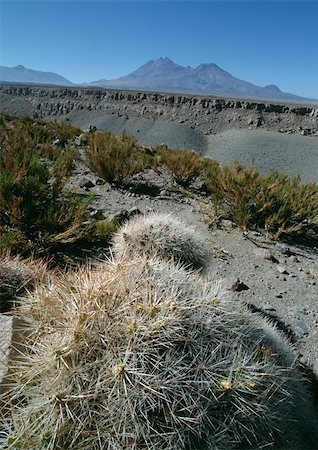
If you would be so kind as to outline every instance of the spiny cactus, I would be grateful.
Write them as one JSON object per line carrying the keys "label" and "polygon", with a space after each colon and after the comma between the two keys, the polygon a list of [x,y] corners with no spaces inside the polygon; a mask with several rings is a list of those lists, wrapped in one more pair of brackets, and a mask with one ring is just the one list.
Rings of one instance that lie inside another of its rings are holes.
{"label": "spiny cactus", "polygon": [[134,257],[136,253],[145,255],[150,257],[153,256],[166,259],[171,259],[192,269],[200,269],[205,267],[209,259],[206,243],[199,237],[198,233],[183,222],[177,219],[170,214],[158,214],[155,213],[144,216],[139,216],[134,218],[121,227],[121,228],[115,235],[113,241],[113,247],[114,253],[118,256],[125,255]]}
{"label": "spiny cactus", "polygon": [[11,308],[18,295],[22,294],[25,289],[29,289],[37,283],[42,281],[45,279],[47,270],[47,265],[41,261],[23,260],[18,257],[8,257],[10,256],[0,258],[0,312],[4,312]]}
{"label": "spiny cactus", "polygon": [[157,450],[259,448],[272,445],[276,448],[291,443],[297,434],[294,422],[298,411],[309,401],[296,369],[280,365],[266,342],[266,333],[254,322],[254,316],[226,298],[217,284],[204,281],[200,276],[165,261],[140,257],[130,262],[122,259],[107,262],[95,270],[82,270],[54,279],[44,287],[37,286],[34,293],[25,297],[16,313],[25,323],[25,353],[12,362],[11,387],[2,399],[10,410],[9,418],[3,417],[3,430],[8,429],[6,441],[10,449],[62,449]]}

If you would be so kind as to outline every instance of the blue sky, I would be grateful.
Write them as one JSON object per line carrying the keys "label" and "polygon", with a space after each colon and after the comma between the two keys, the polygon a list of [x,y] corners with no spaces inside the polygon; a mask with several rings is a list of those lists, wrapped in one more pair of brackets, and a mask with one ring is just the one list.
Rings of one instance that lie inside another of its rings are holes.
{"label": "blue sky", "polygon": [[185,1],[181,0],[169,1],[93,1],[59,0],[26,1],[0,0],[1,29],[0,34],[0,64],[8,66],[22,65],[38,70],[57,72],[74,82],[92,81],[103,78],[109,79],[128,74],[149,60],[167,56],[177,63],[194,67],[204,62],[213,62],[237,77],[261,86],[276,84],[284,91],[318,99],[318,1],[267,0],[233,1]]}

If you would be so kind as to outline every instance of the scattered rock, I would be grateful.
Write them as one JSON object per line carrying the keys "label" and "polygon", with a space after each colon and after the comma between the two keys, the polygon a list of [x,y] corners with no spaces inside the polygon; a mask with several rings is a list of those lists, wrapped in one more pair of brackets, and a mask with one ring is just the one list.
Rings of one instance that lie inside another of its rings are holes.
{"label": "scattered rock", "polygon": [[288,275],[289,273],[285,266],[279,265],[278,264],[277,269],[279,273]]}
{"label": "scattered rock", "polygon": [[299,314],[308,315],[309,313],[306,307],[302,306],[297,306],[290,309],[297,314]]}
{"label": "scattered rock", "polygon": [[269,249],[261,248],[256,248],[254,252],[255,256],[256,256],[259,258],[270,261],[276,260],[273,256],[271,251]]}
{"label": "scattered rock", "polygon": [[95,186],[94,185],[94,184],[92,180],[88,178],[84,177],[79,181],[79,186],[82,188],[89,189]]}
{"label": "scattered rock", "polygon": [[87,144],[88,142],[88,140],[86,136],[82,135],[81,135],[77,137],[76,137],[74,141],[76,146],[83,146]]}
{"label": "scattered rock", "polygon": [[223,219],[221,222],[222,227],[227,228],[235,228],[236,226],[236,224],[232,221],[228,219]]}
{"label": "scattered rock", "polygon": [[262,309],[265,311],[276,311],[276,309],[272,304],[268,303],[267,303],[263,305]]}
{"label": "scattered rock", "polygon": [[245,284],[237,277],[233,277],[228,277],[224,279],[220,280],[221,285],[227,290],[237,292],[239,292],[250,289],[249,288],[246,284]]}
{"label": "scattered rock", "polygon": [[290,261],[294,263],[298,263],[299,262],[299,258],[295,255],[291,255],[289,258]]}
{"label": "scattered rock", "polygon": [[309,335],[310,330],[308,326],[304,321],[300,320],[295,320],[294,323],[297,334],[301,337],[304,337]]}
{"label": "scattered rock", "polygon": [[275,249],[284,255],[289,256],[291,255],[291,252],[290,247],[285,244],[281,243],[277,243],[275,246]]}

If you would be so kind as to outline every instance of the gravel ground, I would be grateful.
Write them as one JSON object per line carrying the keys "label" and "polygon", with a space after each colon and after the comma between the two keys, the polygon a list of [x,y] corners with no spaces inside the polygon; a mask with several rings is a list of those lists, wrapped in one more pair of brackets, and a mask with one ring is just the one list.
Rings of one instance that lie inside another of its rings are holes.
{"label": "gravel ground", "polygon": [[[92,216],[97,213],[109,218],[127,216],[138,213],[157,212],[171,213],[186,222],[202,236],[211,256],[209,268],[205,276],[210,279],[219,280],[228,291],[228,295],[245,304],[255,313],[268,317],[286,333],[294,350],[296,360],[311,369],[318,380],[318,248],[309,249],[278,244],[259,233],[253,232],[246,234],[240,232],[231,221],[222,221],[222,228],[211,228],[211,206],[208,199],[198,194],[187,194],[175,185],[169,173],[157,174],[152,170],[136,176],[137,182],[142,183],[150,182],[157,187],[156,195],[138,194],[132,190],[119,189],[103,182],[82,163],[78,163],[74,173],[69,182],[69,188],[83,194],[92,193],[96,195],[90,207]],[[9,313],[0,315],[0,382],[5,374],[7,357],[10,350],[10,337],[12,330],[12,320]],[[100,258],[104,255],[106,249],[100,249]]]}
{"label": "gravel ground", "polygon": [[214,135],[208,136],[208,150],[206,155],[218,160],[225,164],[229,164],[235,160],[239,160],[245,165],[249,165],[254,161],[255,165],[259,168],[261,173],[265,174],[272,169],[276,169],[291,176],[300,175],[304,181],[314,182],[318,182],[318,137],[308,136],[290,135],[277,132],[258,130],[243,130],[233,129]]}
{"label": "gravel ground", "polygon": [[114,115],[105,115],[97,117],[93,115],[71,120],[74,124],[85,129],[94,124],[99,130],[109,130],[116,134],[125,134],[133,135],[141,143],[147,145],[158,145],[163,143],[172,148],[191,149],[203,155],[208,156],[219,161],[223,164],[229,164],[237,159],[245,165],[249,165],[253,162],[263,175],[272,169],[276,169],[290,176],[300,175],[303,181],[318,182],[318,136],[311,136],[291,135],[272,131],[241,129],[231,129],[207,136],[203,135],[196,130],[185,124],[158,120],[154,121],[142,118],[127,118]]}

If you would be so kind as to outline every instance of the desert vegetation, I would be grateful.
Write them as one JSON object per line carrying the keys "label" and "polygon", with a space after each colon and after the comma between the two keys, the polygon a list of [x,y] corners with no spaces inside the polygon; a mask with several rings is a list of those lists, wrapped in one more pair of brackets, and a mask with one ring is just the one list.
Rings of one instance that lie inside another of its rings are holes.
{"label": "desert vegetation", "polygon": [[154,256],[179,263],[189,268],[202,270],[208,265],[209,257],[205,242],[192,230],[187,225],[171,215],[167,214],[149,214],[145,216],[137,216],[122,226],[115,234],[113,238],[113,251],[117,257],[133,257],[139,254],[147,257]]}
{"label": "desert vegetation", "polygon": [[[10,253],[23,255],[52,253],[57,248],[100,241],[107,242],[116,228],[116,223],[98,222],[87,219],[87,208],[93,197],[81,197],[65,189],[65,184],[76,162],[80,157],[75,141],[82,131],[67,124],[53,122],[47,123],[28,118],[16,118],[3,114],[0,118],[0,254]],[[133,175],[151,168],[159,173],[164,168],[171,173],[176,184],[190,192],[194,183],[200,179],[202,193],[211,197],[211,217],[216,221],[228,217],[243,229],[262,229],[275,238],[288,238],[293,236],[318,241],[318,186],[313,183],[302,183],[299,177],[291,178],[273,171],[267,176],[261,176],[255,167],[243,167],[238,162],[226,167],[208,158],[204,158],[192,152],[162,147],[149,148],[141,145],[131,137],[115,136],[108,132],[94,131],[86,134],[84,142],[87,162],[92,170],[107,181],[119,187],[128,185]]]}
{"label": "desert vegetation", "polygon": [[[10,117],[2,114],[0,132],[0,308],[12,307],[19,342],[11,356],[6,378],[2,384],[0,423],[0,446],[17,450],[37,449],[186,450],[273,448],[304,449],[314,445],[318,438],[313,405],[306,381],[286,338],[272,323],[247,310],[243,304],[230,298],[219,284],[204,277],[204,270],[209,262],[209,255],[204,242],[187,224],[167,214],[140,215],[119,227],[116,221],[91,219],[86,210],[92,196],[82,197],[66,189],[66,181],[79,160],[87,162],[93,171],[117,188],[125,189],[137,173],[150,169],[169,172],[176,186],[188,195],[199,191],[207,199],[211,214],[215,219],[230,218],[243,229],[263,229],[278,239],[296,235],[318,240],[318,190],[315,184],[302,184],[299,178],[291,179],[274,172],[264,177],[253,167],[245,168],[238,164],[227,167],[187,151],[143,147],[133,138],[94,131],[85,133],[81,154],[75,141],[81,131],[67,125]],[[93,247],[96,242],[111,248],[110,257],[104,261],[75,268],[51,270],[47,263],[24,258],[28,255],[54,257],[54,251],[69,252],[71,248]]]}
{"label": "desert vegetation", "polygon": [[95,132],[91,135],[89,148],[87,150],[88,161],[92,169],[109,182],[126,183],[131,175],[151,167],[156,170],[165,167],[173,174],[176,183],[186,188],[190,189],[193,182],[200,178],[204,181],[203,189],[211,198],[211,208],[218,219],[229,218],[244,230],[249,229],[259,229],[264,230],[275,238],[285,238],[296,236],[317,241],[318,237],[318,186],[314,183],[302,183],[300,177],[290,178],[284,174],[273,171],[266,176],[262,176],[254,166],[244,167],[238,163],[234,163],[230,166],[222,166],[213,160],[201,157],[193,152],[174,149],[168,149],[159,146],[150,150],[138,144],[135,140],[125,137],[116,137],[108,133]]}
{"label": "desert vegetation", "polygon": [[[301,374],[293,363],[293,354],[284,338],[275,327],[249,312],[237,302],[231,301],[217,283],[207,281],[198,274],[175,262],[159,258],[155,245],[150,252],[132,257],[127,253],[104,262],[94,269],[88,267],[62,275],[49,275],[44,283],[36,285],[34,292],[22,298],[15,312],[20,324],[22,347],[11,365],[7,381],[7,391],[3,393],[2,440],[12,449],[162,449],[246,449],[273,445],[277,448],[303,448],[304,429],[314,434],[310,397]],[[183,237],[175,223],[167,223],[167,216],[157,216],[155,226],[159,229],[161,218],[168,244],[160,257],[168,257],[174,252],[168,245],[183,248]],[[144,218],[151,238],[153,219]],[[193,262],[201,257],[200,247],[192,253]]]}
{"label": "desert vegetation", "polygon": [[[80,157],[73,140],[81,131],[68,125],[60,123],[46,123],[28,118],[24,119],[1,115],[0,122],[0,254],[5,255],[6,253],[26,255],[35,254],[39,256],[52,255],[57,248],[69,247],[75,243],[108,238],[112,223],[106,231],[106,226],[97,225],[92,221],[85,221],[90,197],[82,198],[70,192],[65,191],[64,187],[76,160]],[[101,235],[104,229],[105,235]]]}

